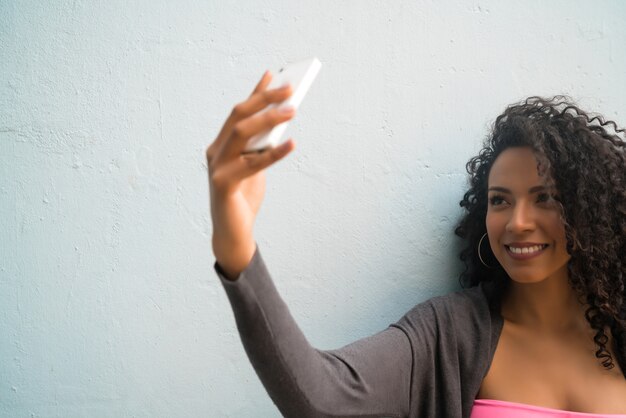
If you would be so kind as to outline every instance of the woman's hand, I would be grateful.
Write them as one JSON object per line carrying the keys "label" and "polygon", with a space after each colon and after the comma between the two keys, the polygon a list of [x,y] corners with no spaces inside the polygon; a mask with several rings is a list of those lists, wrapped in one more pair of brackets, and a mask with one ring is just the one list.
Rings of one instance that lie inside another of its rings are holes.
{"label": "woman's hand", "polygon": [[248,264],[254,254],[256,244],[253,235],[254,222],[265,192],[265,178],[264,169],[282,158],[294,149],[295,145],[291,139],[277,147],[268,149],[262,152],[242,154],[248,140],[255,135],[293,118],[295,113],[293,109],[277,108],[258,113],[270,104],[282,102],[292,94],[290,86],[271,90],[266,89],[271,80],[271,74],[266,72],[248,99],[236,105],[215,140],[206,150],[209,177],[211,212],[213,228],[212,246],[214,254],[218,263],[228,278],[234,280]]}

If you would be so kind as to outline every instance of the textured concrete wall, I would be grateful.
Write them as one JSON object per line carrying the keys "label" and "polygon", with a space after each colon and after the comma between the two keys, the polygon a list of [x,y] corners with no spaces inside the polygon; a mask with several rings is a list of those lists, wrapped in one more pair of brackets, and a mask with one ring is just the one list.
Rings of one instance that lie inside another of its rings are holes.
{"label": "textured concrete wall", "polygon": [[259,383],[241,348],[228,302],[212,270],[206,174],[203,152],[233,105],[245,97],[265,69],[316,54],[325,64],[290,131],[299,145],[294,154],[268,172],[268,191],[255,234],[278,286],[308,337],[319,348],[336,347],[384,328],[422,299],[454,289],[460,267],[455,258],[459,245],[452,232],[465,182],[464,163],[476,152],[490,122],[507,104],[532,94],[569,93],[584,106],[626,124],[625,2],[542,1],[514,2],[472,0],[454,1],[188,1],[0,1],[0,395],[0,417],[267,417],[279,415]]}

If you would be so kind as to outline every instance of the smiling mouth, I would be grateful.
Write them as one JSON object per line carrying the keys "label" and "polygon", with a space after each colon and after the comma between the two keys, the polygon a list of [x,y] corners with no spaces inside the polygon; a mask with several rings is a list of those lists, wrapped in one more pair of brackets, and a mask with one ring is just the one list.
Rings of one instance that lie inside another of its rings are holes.
{"label": "smiling mouth", "polygon": [[528,247],[516,247],[505,245],[505,246],[509,251],[514,253],[517,254],[532,254],[538,252],[539,252],[544,249],[549,245],[547,244],[539,244],[541,245],[536,245]]}
{"label": "smiling mouth", "polygon": [[528,259],[536,256],[542,253],[548,246],[548,244],[540,244],[536,245],[523,247],[517,247],[506,245],[504,245],[508,253],[512,258],[520,260]]}

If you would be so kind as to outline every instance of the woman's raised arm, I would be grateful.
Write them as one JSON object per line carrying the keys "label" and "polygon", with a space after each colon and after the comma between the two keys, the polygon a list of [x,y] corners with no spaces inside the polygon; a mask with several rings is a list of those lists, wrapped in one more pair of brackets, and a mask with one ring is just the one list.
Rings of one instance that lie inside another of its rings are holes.
{"label": "woman's raised arm", "polygon": [[269,394],[285,416],[302,417],[342,417],[346,416],[399,417],[408,415],[413,356],[409,339],[405,331],[397,326],[391,326],[378,334],[358,341],[339,350],[321,351],[311,346],[300,330],[276,289],[262,259],[253,236],[253,225],[265,191],[264,169],[285,156],[295,147],[291,140],[276,148],[253,154],[241,154],[249,138],[293,117],[293,110],[279,108],[260,112],[270,104],[283,102],[291,93],[290,88],[266,90],[271,77],[267,72],[248,99],[235,107],[215,140],[206,151],[209,171],[211,210],[213,225],[213,249],[216,259],[215,269],[221,279],[233,309],[239,333],[248,356]]}
{"label": "woman's raised arm", "polygon": [[271,80],[271,74],[266,72],[248,99],[235,106],[214,142],[206,149],[209,177],[211,213],[213,229],[212,246],[217,261],[228,278],[234,280],[250,261],[254,253],[255,243],[253,236],[253,226],[265,192],[265,178],[264,169],[287,155],[295,147],[292,139],[279,146],[259,153],[241,154],[248,140],[256,134],[270,129],[274,126],[291,119],[295,114],[292,108],[275,108],[259,113],[269,105],[282,102],[291,95],[291,86],[270,90],[265,89]]}
{"label": "woman's raised arm", "polygon": [[[271,398],[284,416],[301,418],[336,417],[407,417],[410,410],[413,363],[418,360],[426,370],[428,362],[424,360],[430,356],[426,346],[420,352],[420,357],[416,360],[407,330],[400,324],[393,325],[374,335],[357,341],[337,350],[322,351],[312,347],[301,331],[276,289],[257,248],[250,263],[235,282],[224,277],[219,265],[215,266],[232,306],[240,336],[249,359]],[[423,321],[431,325],[433,321]]]}

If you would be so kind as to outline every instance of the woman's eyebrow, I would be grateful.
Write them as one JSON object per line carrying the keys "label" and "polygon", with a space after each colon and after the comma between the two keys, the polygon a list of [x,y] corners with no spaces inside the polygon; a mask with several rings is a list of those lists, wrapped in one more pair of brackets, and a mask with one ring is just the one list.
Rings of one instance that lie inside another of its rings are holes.
{"label": "woman's eyebrow", "polygon": [[[512,194],[512,192],[508,189],[503,187],[497,186],[493,186],[488,189],[488,191],[495,191],[504,193],[508,194]],[[528,191],[529,194],[536,193],[541,191],[545,191],[546,187],[542,185],[538,185],[530,188]]]}

